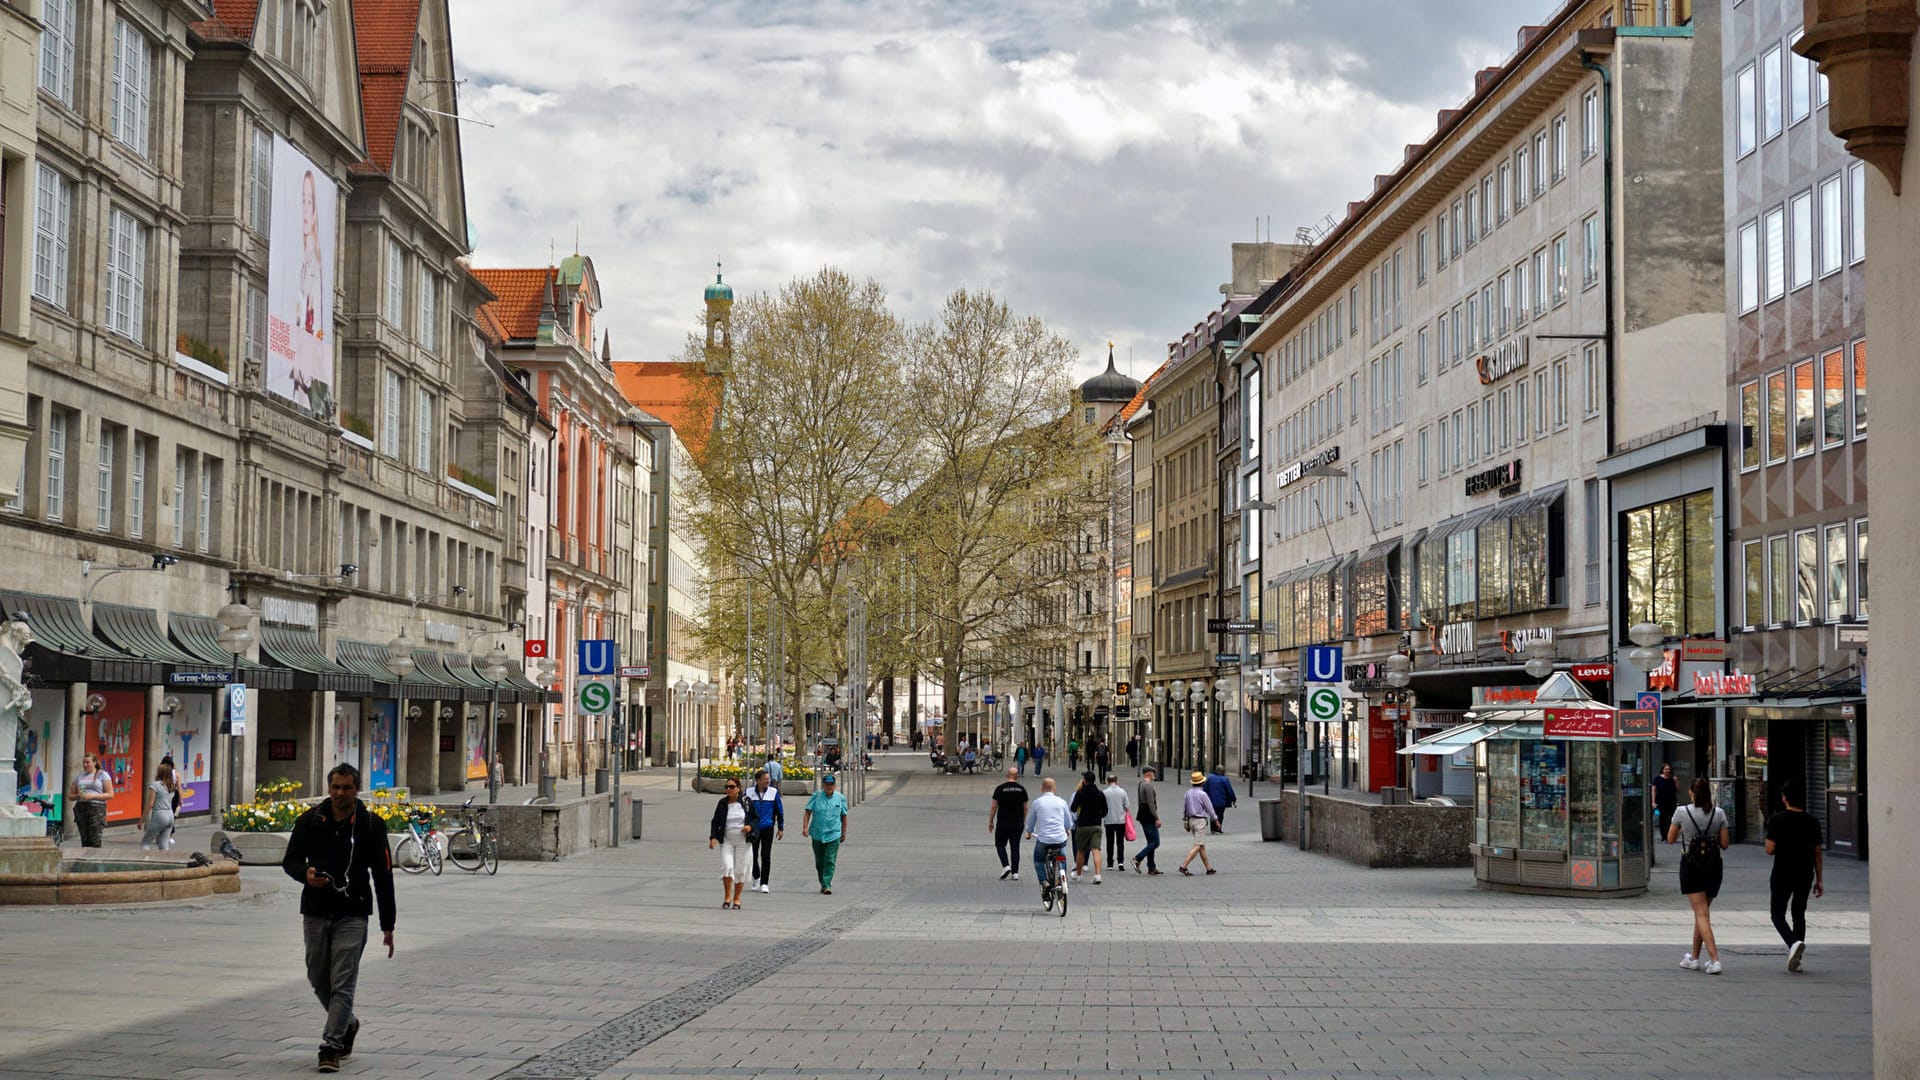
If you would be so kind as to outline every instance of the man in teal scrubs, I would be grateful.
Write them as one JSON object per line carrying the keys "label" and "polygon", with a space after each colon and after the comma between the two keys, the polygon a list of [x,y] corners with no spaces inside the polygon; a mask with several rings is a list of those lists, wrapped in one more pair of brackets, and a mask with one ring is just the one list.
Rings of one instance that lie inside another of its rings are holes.
{"label": "man in teal scrubs", "polygon": [[829,772],[821,777],[820,786],[805,805],[803,815],[803,830],[810,838],[822,894],[830,895],[840,844],[844,838],[845,822],[849,807],[845,799],[836,789],[836,777]]}

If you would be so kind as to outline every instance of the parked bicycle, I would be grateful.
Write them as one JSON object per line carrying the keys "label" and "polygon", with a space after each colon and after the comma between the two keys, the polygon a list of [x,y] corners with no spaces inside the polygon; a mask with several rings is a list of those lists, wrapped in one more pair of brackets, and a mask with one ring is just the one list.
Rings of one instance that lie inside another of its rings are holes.
{"label": "parked bicycle", "polygon": [[408,835],[396,846],[394,857],[396,865],[406,873],[417,875],[429,869],[437,876],[442,873],[444,849],[442,836],[433,826],[433,815],[427,811],[414,811],[408,815]]}
{"label": "parked bicycle", "polygon": [[1066,866],[1066,844],[1048,844],[1043,851],[1043,858],[1046,863],[1042,884],[1042,898],[1046,910],[1053,911],[1058,902],[1058,914],[1064,918],[1068,908],[1068,880]]}
{"label": "parked bicycle", "polygon": [[458,867],[471,873],[484,869],[488,875],[496,875],[498,866],[498,833],[486,807],[474,807],[474,798],[470,797],[461,807],[458,818],[446,833],[447,855]]}

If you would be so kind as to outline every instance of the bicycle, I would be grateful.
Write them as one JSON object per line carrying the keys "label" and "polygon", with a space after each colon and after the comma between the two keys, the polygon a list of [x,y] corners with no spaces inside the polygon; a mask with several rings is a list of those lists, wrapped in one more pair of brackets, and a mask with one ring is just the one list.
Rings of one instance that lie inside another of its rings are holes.
{"label": "bicycle", "polygon": [[1042,880],[1042,899],[1046,911],[1054,911],[1056,898],[1058,902],[1058,913],[1063,919],[1066,915],[1068,904],[1068,881],[1066,867],[1065,844],[1048,844],[1043,848],[1042,856],[1047,865]]}
{"label": "bicycle", "polygon": [[437,876],[441,874],[443,867],[443,847],[440,833],[432,828],[432,815],[424,810],[408,814],[407,824],[409,835],[401,840],[394,850],[394,863],[406,873],[417,875],[429,869]]}
{"label": "bicycle", "polygon": [[487,807],[473,807],[474,798],[470,797],[461,807],[460,820],[447,832],[447,854],[457,867],[471,873],[484,869],[491,876],[498,872],[498,837],[497,828],[488,816]]}

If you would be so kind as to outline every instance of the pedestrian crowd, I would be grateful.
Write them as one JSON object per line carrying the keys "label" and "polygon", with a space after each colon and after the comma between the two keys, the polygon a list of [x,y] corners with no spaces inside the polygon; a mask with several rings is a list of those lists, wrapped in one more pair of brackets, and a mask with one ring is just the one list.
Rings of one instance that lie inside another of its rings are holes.
{"label": "pedestrian crowd", "polygon": [[[993,835],[1002,880],[1020,880],[1022,835],[1036,843],[1031,856],[1036,878],[1045,879],[1041,869],[1050,856],[1071,852],[1070,882],[1085,881],[1091,865],[1091,883],[1104,885],[1104,871],[1124,872],[1130,864],[1136,875],[1161,876],[1157,861],[1162,825],[1154,767],[1146,766],[1134,791],[1129,792],[1113,773],[1105,773],[1103,787],[1095,771],[1084,771],[1070,798],[1059,797],[1053,777],[1042,777],[1040,796],[1031,798],[1021,781],[1020,754],[1016,751],[1016,763],[990,795],[987,830]],[[1207,836],[1221,832],[1224,809],[1236,801],[1231,782],[1216,769],[1212,776],[1195,770],[1181,802],[1182,829],[1192,835],[1192,844],[1177,869],[1191,877],[1189,866],[1197,857],[1208,875],[1216,873],[1207,851]],[[1071,740],[1067,747],[1070,758],[1088,750]],[[1129,862],[1126,845],[1143,841]],[[1137,754],[1137,742],[1128,740],[1129,758]],[[1096,762],[1104,746],[1094,748]]]}

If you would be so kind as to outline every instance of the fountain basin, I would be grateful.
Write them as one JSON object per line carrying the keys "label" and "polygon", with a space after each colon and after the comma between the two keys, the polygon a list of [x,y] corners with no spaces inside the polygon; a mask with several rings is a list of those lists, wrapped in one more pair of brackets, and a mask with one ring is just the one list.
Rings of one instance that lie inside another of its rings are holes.
{"label": "fountain basin", "polygon": [[0,905],[105,904],[136,903],[196,898],[240,892],[239,865],[221,858],[206,866],[188,866],[186,856],[108,857],[86,853],[62,859],[53,872],[0,873]]}

